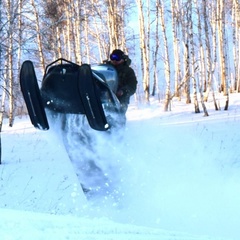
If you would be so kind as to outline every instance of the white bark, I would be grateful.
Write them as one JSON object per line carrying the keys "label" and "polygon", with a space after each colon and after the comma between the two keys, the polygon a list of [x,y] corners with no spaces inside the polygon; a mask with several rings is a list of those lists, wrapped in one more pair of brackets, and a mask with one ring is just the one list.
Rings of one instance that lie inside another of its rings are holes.
{"label": "white bark", "polygon": [[160,24],[162,32],[163,43],[164,55],[164,69],[166,85],[165,95],[164,110],[164,111],[168,111],[170,106],[171,89],[170,74],[170,66],[169,62],[170,62],[169,58],[168,45],[168,41],[167,36],[165,23],[164,16],[164,7],[161,0],[159,0],[159,6],[160,12],[159,10],[160,20]]}
{"label": "white bark", "polygon": [[35,20],[35,25],[37,41],[37,45],[39,57],[39,60],[41,67],[42,65],[41,69],[42,75],[44,74],[45,62],[43,46],[41,35],[41,31],[39,19],[39,15],[37,10],[36,5],[34,0],[31,0],[31,4],[33,8],[33,13],[35,17],[36,21]]}
{"label": "white bark", "polygon": [[175,95],[176,97],[180,97],[179,88],[178,89],[180,77],[180,68],[179,51],[180,53],[179,45],[179,41],[177,37],[177,24],[179,8],[178,0],[172,0],[171,3],[172,19],[172,23],[173,41],[173,45],[174,63],[174,72],[175,90]]}
{"label": "white bark", "polygon": [[145,99],[148,103],[149,101],[149,87],[150,89],[149,82],[149,50],[147,44],[148,38],[147,40],[148,35],[146,32],[145,26],[145,22],[143,6],[143,1],[141,0],[136,0],[136,1],[138,8],[139,24],[140,30],[139,28],[140,36],[140,45],[142,61],[142,68],[143,82],[143,86],[145,95]]}

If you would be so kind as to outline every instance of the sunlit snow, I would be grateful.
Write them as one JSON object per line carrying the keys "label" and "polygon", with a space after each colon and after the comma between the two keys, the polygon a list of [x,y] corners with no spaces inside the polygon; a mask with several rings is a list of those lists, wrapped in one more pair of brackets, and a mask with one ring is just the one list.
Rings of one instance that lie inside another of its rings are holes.
{"label": "sunlit snow", "polygon": [[187,105],[176,100],[172,101],[171,111],[164,113],[162,104],[152,100],[150,105],[146,106],[132,102],[127,113],[127,123],[125,128],[110,134],[92,132],[94,140],[90,151],[86,145],[76,142],[72,144],[71,154],[77,157],[82,165],[87,158],[91,157],[104,172],[113,185],[118,194],[113,197],[107,194],[86,199],[76,174],[76,163],[72,165],[59,133],[55,128],[49,131],[42,131],[34,129],[28,117],[17,118],[13,127],[9,128],[6,119],[4,123],[2,135],[2,165],[0,165],[0,239],[56,239],[125,240],[130,239],[155,240],[240,240],[240,221],[240,136],[239,132],[240,116],[240,94],[230,94],[229,111],[215,111],[212,101],[207,106],[210,117],[203,117],[203,112],[195,115],[193,104]]}

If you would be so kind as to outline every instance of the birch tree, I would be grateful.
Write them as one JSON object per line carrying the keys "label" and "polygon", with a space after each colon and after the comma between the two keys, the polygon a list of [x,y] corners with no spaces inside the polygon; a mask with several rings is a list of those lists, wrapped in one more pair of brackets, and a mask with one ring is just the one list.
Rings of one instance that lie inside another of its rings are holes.
{"label": "birch tree", "polygon": [[[0,67],[0,82],[1,101],[0,118],[0,135],[1,133],[3,121],[4,103],[5,101],[4,93],[5,93],[3,84],[4,84],[5,81],[3,81],[3,69]],[[3,47],[2,45],[3,39],[3,18],[2,9],[3,3],[2,5],[2,0],[0,0],[0,65],[1,66],[2,66]],[[1,137],[1,134],[0,136]],[[1,138],[0,139],[1,141]]]}
{"label": "birch tree", "polygon": [[[3,87],[1,108],[2,112],[6,109],[8,113],[9,122],[9,126],[13,126],[15,114],[17,109],[17,97],[19,94],[18,76],[18,72],[16,68],[19,67],[19,59],[18,59],[21,55],[21,45],[22,41],[21,24],[22,19],[21,17],[22,5],[22,1],[13,1],[7,0],[2,2],[1,3],[1,29],[0,27],[1,35],[1,50],[0,48],[1,56],[0,60],[1,66],[1,73],[0,77],[3,79],[2,86]],[[2,48],[4,45],[4,54]]]}
{"label": "birch tree", "polygon": [[[203,16],[203,30],[204,36],[203,38],[200,34],[199,37],[199,43],[200,41],[202,46],[204,43],[204,46],[205,58],[201,60],[201,64],[206,63],[206,67],[202,67],[202,74],[200,74],[206,78],[206,81],[204,81],[204,86],[205,93],[204,98],[204,102],[208,101],[209,94],[211,90],[212,93],[213,101],[215,108],[215,110],[219,110],[219,108],[216,101],[215,94],[215,90],[213,84],[213,76],[215,67],[214,54],[216,57],[215,51],[216,53],[216,38],[214,29],[210,32],[210,23],[213,22],[212,16],[207,15],[207,9],[210,8],[212,9],[212,6],[209,6],[209,3],[205,2],[200,6],[200,4],[196,1],[199,10],[198,15],[198,24],[200,27],[201,21],[201,17],[199,16]],[[211,45],[211,43],[210,39],[211,35],[213,40]],[[201,15],[200,9],[202,9],[202,13]],[[214,24],[213,27],[214,28]]]}
{"label": "birch tree", "polygon": [[125,21],[124,17],[125,11],[125,5],[123,1],[124,0],[105,0],[107,8],[107,23],[109,36],[110,50],[111,51],[119,48],[123,50],[124,51],[126,50],[125,41],[124,25]]}
{"label": "birch tree", "polygon": [[[2,145],[1,136],[3,121],[3,115],[4,107],[3,103],[5,99],[5,97],[3,95],[5,91],[2,90],[3,89],[2,82],[2,68],[0,67],[0,82],[1,86],[0,87],[2,94],[2,99],[1,97],[2,101],[0,112],[0,165],[2,162]],[[2,35],[3,28],[2,17],[2,0],[0,0],[0,35],[1,37]],[[0,36],[0,64],[1,67],[2,57],[2,40]]]}
{"label": "birch tree", "polygon": [[172,24],[173,42],[173,46],[174,64],[174,80],[175,84],[174,85],[175,89],[174,94],[175,92],[175,97],[180,97],[179,87],[180,75],[181,70],[180,69],[180,62],[179,55],[180,51],[179,46],[179,40],[177,36],[177,27],[179,20],[179,5],[178,0],[172,0],[171,2],[172,20]]}
{"label": "birch tree", "polygon": [[232,11],[232,19],[234,27],[233,28],[233,56],[235,72],[234,83],[235,90],[238,92],[240,92],[240,4],[238,0],[233,0]]}
{"label": "birch tree", "polygon": [[183,72],[186,79],[184,87],[184,92],[186,96],[186,103],[189,104],[191,103],[190,90],[190,58],[189,39],[189,30],[188,32],[189,26],[189,21],[188,23],[189,15],[189,9],[187,4],[183,7],[182,5],[181,11],[181,15],[184,16],[181,20],[182,29],[181,27],[182,33],[182,45],[184,54],[183,55]]}
{"label": "birch tree", "polygon": [[64,27],[70,22],[67,22],[67,18],[65,14],[66,7],[66,2],[64,1],[58,2],[54,0],[49,0],[44,3],[45,21],[48,21],[48,32],[46,32],[45,39],[46,43],[49,44],[49,48],[51,49],[52,57],[53,55],[52,60],[63,57],[64,53],[64,48],[68,47],[68,42],[67,44],[66,40],[64,45],[64,37],[63,39],[64,33]]}
{"label": "birch tree", "polygon": [[164,55],[164,69],[166,85],[165,96],[164,107],[164,111],[168,111],[169,110],[170,102],[171,87],[170,84],[171,84],[170,79],[170,71],[169,58],[168,47],[168,43],[166,29],[164,15],[164,7],[161,0],[159,0],[158,3],[160,19],[160,23],[162,34],[163,41]]}
{"label": "birch tree", "polygon": [[108,0],[107,3],[107,21],[109,32],[109,34],[110,46],[112,50],[115,49],[117,49],[119,45],[119,40],[117,36],[118,30],[119,17],[117,11],[117,0]]}
{"label": "birch tree", "polygon": [[75,58],[76,63],[81,64],[82,62],[81,45],[81,34],[80,27],[82,23],[81,2],[81,0],[77,0],[79,1],[76,1],[72,9],[72,10],[74,13],[75,21],[72,21],[72,26],[73,44],[72,44],[73,46]]}
{"label": "birch tree", "polygon": [[7,10],[7,24],[8,32],[7,47],[8,45],[7,51],[7,55],[6,68],[7,72],[6,76],[8,80],[9,98],[9,126],[13,126],[14,116],[14,90],[13,67],[13,53],[14,45],[13,40],[14,36],[14,16],[16,16],[14,5],[14,2],[8,0],[6,4]]}
{"label": "birch tree", "polygon": [[228,110],[229,98],[227,77],[227,73],[226,52],[226,48],[225,24],[225,11],[224,13],[225,0],[217,0],[217,15],[218,37],[218,41],[219,59],[220,69],[221,89],[226,99],[224,110]]}
{"label": "birch tree", "polygon": [[22,14],[23,4],[23,0],[19,0],[18,15],[18,34],[19,38],[18,41],[17,58],[17,69],[20,69],[21,64],[22,48],[23,42],[22,29],[23,21]]}
{"label": "birch tree", "polygon": [[89,37],[89,28],[88,19],[87,15],[88,17],[87,2],[89,1],[84,1],[83,11],[84,19],[83,17],[84,21],[84,37],[85,47],[85,51],[84,55],[86,55],[86,60],[87,58],[86,62],[89,63],[90,63],[90,54]]}
{"label": "birch tree", "polygon": [[31,0],[31,4],[33,9],[33,13],[35,17],[35,26],[36,32],[37,44],[39,59],[39,63],[41,67],[42,76],[44,74],[45,60],[43,45],[42,38],[40,23],[39,15],[35,2],[35,0]]}
{"label": "birch tree", "polygon": [[[91,35],[93,39],[95,39],[96,44],[97,48],[97,52],[99,57],[100,62],[102,62],[105,60],[104,55],[105,57],[109,56],[110,51],[109,42],[107,41],[102,41],[102,36],[104,35],[102,31],[103,28],[104,30],[105,21],[102,16],[100,7],[99,7],[95,1],[96,0],[91,0],[91,6],[90,10],[92,13],[93,14],[91,19],[92,21],[92,28]],[[98,58],[94,57],[94,61],[98,61],[96,59]]]}
{"label": "birch tree", "polygon": [[[207,14],[207,4],[205,1],[202,5],[203,13],[204,32],[205,36],[204,39],[205,39],[206,57],[206,64],[207,62],[206,69],[206,85],[207,83],[205,94],[204,101],[207,101],[208,99],[209,93],[212,89],[212,64],[213,60],[211,54],[211,49],[210,40],[209,38],[210,34],[208,25],[208,21],[209,17]],[[202,24],[201,23],[200,17],[201,15],[199,11],[198,16],[199,16],[198,25]],[[202,41],[202,36],[200,36],[199,41]],[[198,6],[198,10],[200,7],[201,6]],[[205,75],[204,72],[203,74]],[[205,70],[204,71],[205,73]]]}
{"label": "birch tree", "polygon": [[145,22],[143,4],[144,4],[142,0],[136,0],[137,5],[138,9],[139,24],[140,40],[140,46],[142,63],[142,67],[143,83],[143,87],[145,95],[145,99],[148,103],[149,101],[150,86],[149,71],[149,52],[148,45],[147,41],[149,41],[147,38],[148,35],[145,26]]}
{"label": "birch tree", "polygon": [[[205,54],[204,47],[208,47],[207,46],[207,44],[204,46],[203,39],[202,20],[201,16],[202,16],[201,8],[198,1],[194,1],[196,8],[198,20],[198,34],[197,32],[198,40],[198,46],[199,58],[197,62],[198,62],[198,72],[196,73],[197,75],[197,84],[199,89],[199,93],[202,107],[204,112],[204,116],[208,116],[208,112],[205,104],[203,91],[204,92],[203,86],[205,86],[206,80],[205,82],[206,74],[206,68],[208,72],[208,68],[205,66],[206,61],[207,62],[211,60],[205,58],[209,57],[208,54]],[[204,15],[203,18],[205,17]]]}
{"label": "birch tree", "polygon": [[152,96],[155,96],[156,91],[158,91],[158,71],[157,73],[158,64],[157,66],[158,61],[159,45],[160,45],[159,36],[159,13],[158,0],[156,0],[155,6],[156,10],[156,16],[155,20],[156,22],[155,27],[156,25],[155,32],[155,42],[156,40],[155,48],[153,50],[153,66],[154,70],[153,81],[153,85]]}
{"label": "birch tree", "polygon": [[193,22],[192,16],[193,14],[193,9],[192,0],[188,1],[188,12],[189,14],[187,15],[188,27],[188,37],[190,54],[190,58],[191,70],[190,68],[191,73],[190,74],[193,81],[193,93],[194,105],[195,113],[200,113],[200,112],[197,95],[197,83],[196,74],[195,70],[199,67],[196,66],[195,68],[196,63],[195,54],[194,41]]}

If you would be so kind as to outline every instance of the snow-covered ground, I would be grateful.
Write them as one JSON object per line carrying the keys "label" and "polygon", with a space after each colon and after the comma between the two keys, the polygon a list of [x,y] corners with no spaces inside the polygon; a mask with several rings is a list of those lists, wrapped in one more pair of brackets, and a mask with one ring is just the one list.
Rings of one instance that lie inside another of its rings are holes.
{"label": "snow-covered ground", "polygon": [[76,166],[71,163],[59,134],[56,130],[40,131],[33,128],[27,116],[17,120],[11,129],[5,121],[2,134],[2,165],[0,165],[0,240],[37,239],[125,240],[129,239],[136,240],[240,240],[240,234],[240,136],[239,132],[240,114],[240,94],[230,95],[230,105],[228,111],[213,111],[213,103],[208,103],[209,117],[203,117],[203,113],[197,114],[193,113],[193,105],[187,105],[176,100],[172,101],[172,112],[162,112],[162,105],[154,101],[148,106],[140,106],[133,102],[130,106],[127,115],[127,123],[126,128],[112,134],[94,132],[90,151],[86,144],[72,145],[71,153],[83,164],[86,159],[94,159],[101,168],[116,190],[117,194],[98,196],[87,199],[83,193],[76,172]]}

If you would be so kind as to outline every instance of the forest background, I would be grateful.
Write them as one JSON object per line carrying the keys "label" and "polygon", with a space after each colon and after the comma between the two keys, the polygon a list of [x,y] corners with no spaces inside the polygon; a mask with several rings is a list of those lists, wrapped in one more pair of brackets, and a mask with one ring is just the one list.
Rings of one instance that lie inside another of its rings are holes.
{"label": "forest background", "polygon": [[60,57],[78,63],[101,63],[106,60],[113,49],[120,48],[132,59],[131,67],[135,70],[138,80],[138,87],[135,97],[136,101],[149,103],[151,96],[158,98],[162,103],[164,111],[171,110],[171,100],[175,97],[182,99],[188,104],[192,102],[196,113],[200,112],[200,104],[207,117],[208,113],[204,103],[209,100],[210,95],[216,110],[221,109],[215,97],[215,93],[221,93],[225,100],[224,110],[228,110],[230,93],[235,92],[240,92],[240,5],[239,0],[130,0],[48,0],[44,1],[34,0],[0,0],[0,55],[1,117],[0,128],[4,117],[9,117],[9,126],[13,125],[14,117],[26,113],[26,109],[19,86],[19,74],[22,62],[28,59],[33,61],[40,85],[45,66]]}

